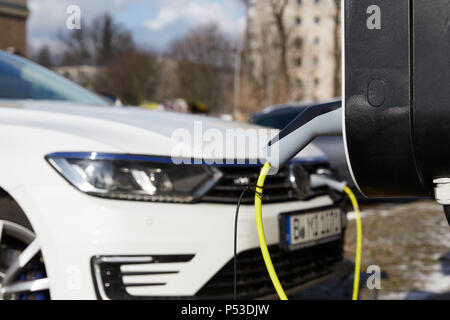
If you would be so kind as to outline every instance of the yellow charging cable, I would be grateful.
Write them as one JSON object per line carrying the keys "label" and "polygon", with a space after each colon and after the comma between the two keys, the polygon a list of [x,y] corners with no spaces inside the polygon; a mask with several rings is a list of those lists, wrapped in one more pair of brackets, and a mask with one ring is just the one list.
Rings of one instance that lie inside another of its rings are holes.
{"label": "yellow charging cable", "polygon": [[361,260],[362,244],[362,225],[361,216],[358,203],[356,197],[352,191],[349,187],[345,187],[344,191],[350,199],[354,209],[356,216],[357,237],[356,246],[355,263],[354,280],[352,300],[358,300],[359,287],[360,275]]}
{"label": "yellow charging cable", "polygon": [[[262,169],[257,182],[255,197],[255,211],[257,231],[258,237],[263,258],[268,272],[280,300],[288,300],[283,288],[279,280],[271,259],[266,242],[262,218],[262,197],[265,181],[271,167],[270,163],[267,162]],[[362,239],[362,227],[360,211],[357,200],[350,188],[346,187],[344,190],[350,199],[354,208],[356,214],[357,232],[357,242],[355,264],[355,270],[353,292],[352,300],[357,300],[358,298],[360,274]]]}
{"label": "yellow charging cable", "polygon": [[288,300],[273,265],[268,249],[265,237],[263,224],[262,217],[262,196],[263,191],[262,187],[264,186],[265,180],[271,167],[270,163],[267,162],[262,169],[257,183],[255,197],[255,208],[256,222],[258,237],[263,258],[270,277],[280,300]]}

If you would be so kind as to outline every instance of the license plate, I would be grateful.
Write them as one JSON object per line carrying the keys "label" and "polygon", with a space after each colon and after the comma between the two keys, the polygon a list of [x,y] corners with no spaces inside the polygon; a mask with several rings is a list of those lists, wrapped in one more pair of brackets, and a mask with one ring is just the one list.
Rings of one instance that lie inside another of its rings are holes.
{"label": "license plate", "polygon": [[282,214],[280,220],[280,228],[282,237],[285,236],[285,239],[281,239],[281,245],[286,249],[295,249],[313,246],[319,244],[335,240],[341,238],[342,226],[342,210],[339,208],[330,208],[313,212],[309,212]]}

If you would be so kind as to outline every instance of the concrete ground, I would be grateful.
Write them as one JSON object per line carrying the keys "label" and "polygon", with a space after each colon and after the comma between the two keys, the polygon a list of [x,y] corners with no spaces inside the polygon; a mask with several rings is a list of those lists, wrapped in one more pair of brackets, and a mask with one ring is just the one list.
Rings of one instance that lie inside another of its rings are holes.
{"label": "concrete ground", "polygon": [[[450,299],[450,229],[444,215],[442,207],[430,200],[412,202],[398,203],[361,203],[363,222],[363,244],[360,298],[365,300],[380,299]],[[323,284],[307,290],[295,297],[299,299],[351,299],[353,276],[344,278],[334,278]],[[346,237],[345,254],[347,259],[347,263],[353,266],[356,236],[354,215],[351,211],[348,215],[349,221]],[[369,290],[366,285],[369,274],[365,273],[369,265],[378,265],[382,271],[381,290]]]}

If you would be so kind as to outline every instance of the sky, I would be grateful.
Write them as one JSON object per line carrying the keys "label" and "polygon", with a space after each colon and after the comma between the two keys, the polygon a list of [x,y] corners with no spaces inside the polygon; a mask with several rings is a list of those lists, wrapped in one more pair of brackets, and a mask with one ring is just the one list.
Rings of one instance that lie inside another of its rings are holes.
{"label": "sky", "polygon": [[151,48],[162,52],[172,40],[184,35],[195,26],[210,22],[216,22],[223,31],[234,37],[245,29],[245,11],[239,0],[29,0],[28,5],[30,12],[28,23],[28,42],[31,50],[36,50],[46,44],[55,51],[61,50],[62,46],[57,36],[58,32],[67,30],[66,21],[70,16],[65,12],[70,5],[78,5],[81,10],[81,17],[82,23],[89,22],[94,17],[105,12],[111,13],[119,23],[131,31],[137,43],[144,48]]}

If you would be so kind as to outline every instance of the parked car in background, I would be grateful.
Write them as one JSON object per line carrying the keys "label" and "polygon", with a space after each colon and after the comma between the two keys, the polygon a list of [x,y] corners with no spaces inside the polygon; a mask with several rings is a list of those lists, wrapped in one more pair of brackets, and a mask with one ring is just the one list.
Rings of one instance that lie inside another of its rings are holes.
{"label": "parked car in background", "polygon": [[[307,108],[311,106],[321,106],[326,107],[331,104],[336,105],[341,105],[341,99],[335,99],[325,103],[315,104],[301,102],[278,105],[268,107],[261,112],[251,115],[250,122],[256,124],[267,127],[279,129],[283,129]],[[325,153],[329,161],[332,168],[339,177],[346,181],[354,189],[356,189],[346,161],[345,148],[342,136],[329,136],[325,137],[318,137],[312,142]]]}
{"label": "parked car in background", "polygon": [[[227,153],[218,156],[232,162],[224,165],[206,163],[175,165],[171,158],[175,143],[170,136],[178,128],[194,135],[194,123],[199,120],[205,129],[212,128],[221,133],[233,129],[252,129],[267,132],[265,128],[207,117],[129,107],[113,107],[101,98],[57,75],[24,59],[0,51],[0,241],[0,299],[74,299],[231,298],[233,294],[233,262],[234,217],[237,200],[243,189],[258,176],[260,166],[249,161],[260,156],[254,152],[248,155],[240,153],[233,158]],[[292,293],[313,282],[317,282],[333,275],[343,260],[343,241],[346,224],[343,198],[325,188],[309,188],[309,174],[328,168],[326,158],[320,150],[312,145],[276,174],[267,178],[264,190],[264,222],[267,242],[282,283]],[[254,195],[249,193],[244,197],[239,218],[238,247],[238,298],[245,299],[265,297],[275,293],[267,273],[257,241],[253,203]],[[311,219],[318,221],[311,227],[307,222]]]}

